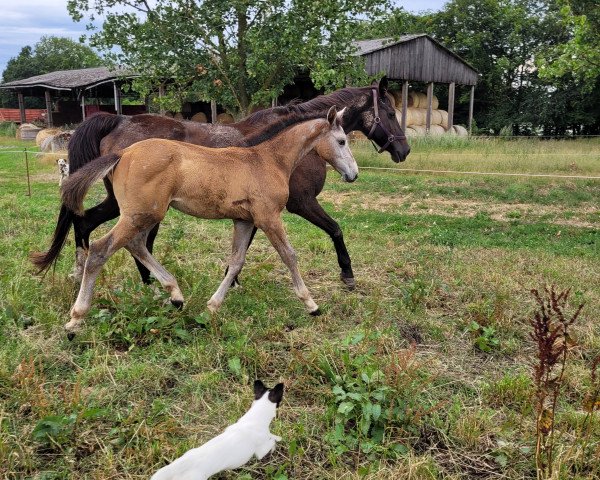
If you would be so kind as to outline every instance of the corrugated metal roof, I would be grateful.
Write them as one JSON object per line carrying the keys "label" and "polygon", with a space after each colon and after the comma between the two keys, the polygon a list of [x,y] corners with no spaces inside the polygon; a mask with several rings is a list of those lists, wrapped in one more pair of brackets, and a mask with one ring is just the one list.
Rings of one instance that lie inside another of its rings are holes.
{"label": "corrugated metal roof", "polygon": [[114,70],[110,70],[106,67],[96,67],[83,69],[58,71],[23,79],[0,84],[0,88],[22,88],[43,87],[58,90],[69,90],[87,88],[127,77],[129,78],[137,76],[136,74],[122,69]]}
{"label": "corrugated metal roof", "polygon": [[409,41],[419,37],[426,36],[426,34],[410,34],[408,35],[403,35],[397,38],[391,38],[393,37],[386,38],[367,40],[363,40],[354,42],[354,44],[357,48],[357,54],[361,56],[380,49],[393,45]]}

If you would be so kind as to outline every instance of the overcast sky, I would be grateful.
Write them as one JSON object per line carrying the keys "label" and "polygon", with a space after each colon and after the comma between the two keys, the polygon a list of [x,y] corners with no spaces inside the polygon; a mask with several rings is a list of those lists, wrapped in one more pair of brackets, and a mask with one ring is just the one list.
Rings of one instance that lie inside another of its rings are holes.
{"label": "overcast sky", "polygon": [[[18,55],[22,47],[28,45],[32,46],[39,41],[42,36],[48,35],[68,37],[77,40],[85,31],[85,23],[74,23],[66,11],[66,0],[2,0],[2,11],[0,15],[0,73],[3,72],[9,59]],[[395,5],[400,5],[410,11],[433,10],[439,10],[448,0],[394,0]]]}

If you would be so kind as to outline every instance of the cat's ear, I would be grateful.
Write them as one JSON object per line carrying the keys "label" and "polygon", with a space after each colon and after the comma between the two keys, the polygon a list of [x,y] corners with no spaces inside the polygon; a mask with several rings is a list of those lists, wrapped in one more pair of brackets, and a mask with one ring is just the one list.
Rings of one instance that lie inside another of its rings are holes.
{"label": "cat's ear", "polygon": [[257,379],[254,383],[254,396],[255,400],[259,400],[264,394],[268,389],[267,388],[263,383],[262,381]]}
{"label": "cat's ear", "polygon": [[273,403],[276,403],[278,407],[282,399],[284,391],[284,384],[282,383],[278,383],[274,388],[269,391],[269,397],[268,395],[269,400]]}

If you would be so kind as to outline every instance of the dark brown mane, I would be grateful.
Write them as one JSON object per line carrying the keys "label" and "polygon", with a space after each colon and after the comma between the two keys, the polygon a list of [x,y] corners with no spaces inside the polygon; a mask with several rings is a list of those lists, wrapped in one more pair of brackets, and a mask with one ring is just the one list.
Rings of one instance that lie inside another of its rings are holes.
{"label": "dark brown mane", "polygon": [[303,114],[321,112],[325,112],[332,106],[337,106],[341,108],[342,105],[349,106],[357,95],[368,93],[372,87],[348,87],[336,91],[326,95],[321,95],[315,98],[305,102],[299,103],[294,102],[287,105],[258,111],[252,114],[242,121],[245,123],[261,122],[275,116],[283,116],[293,114]]}
{"label": "dark brown mane", "polygon": [[[311,112],[307,113],[293,112],[287,116],[263,126],[263,127],[260,131],[246,139],[245,143],[248,147],[260,144],[273,138],[289,127],[298,123],[310,120],[319,119],[325,119],[323,112]],[[283,107],[275,107],[278,108],[285,108]]]}

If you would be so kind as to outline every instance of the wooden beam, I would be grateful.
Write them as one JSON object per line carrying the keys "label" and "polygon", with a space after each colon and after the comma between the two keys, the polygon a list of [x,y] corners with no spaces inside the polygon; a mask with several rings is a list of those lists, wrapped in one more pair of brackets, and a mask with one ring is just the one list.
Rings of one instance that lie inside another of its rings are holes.
{"label": "wooden beam", "polygon": [[115,110],[118,115],[122,114],[121,99],[121,94],[120,89],[116,83],[117,82],[113,82],[114,90],[114,96]]}
{"label": "wooden beam", "polygon": [[216,124],[217,122],[217,105],[216,100],[211,100],[211,123]]}
{"label": "wooden beam", "polygon": [[81,99],[82,119],[83,122],[86,118],[85,105],[85,96],[82,92]]}
{"label": "wooden beam", "polygon": [[[159,100],[160,98],[161,100],[165,93],[165,89],[163,84],[162,84],[160,85],[159,86]],[[165,115],[166,112],[162,104],[162,102],[159,107],[159,114],[161,115]]]}
{"label": "wooden beam", "polygon": [[428,84],[427,93],[427,103],[426,126],[426,132],[429,133],[431,125],[432,111],[432,106],[433,90],[434,84],[435,83],[431,82]]}
{"label": "wooden beam", "polygon": [[52,101],[51,94],[50,90],[46,89],[45,92],[45,98],[47,114],[47,126],[50,128],[54,127],[53,126],[52,111]]}
{"label": "wooden beam", "polygon": [[26,114],[24,101],[24,97],[23,93],[19,92],[18,92],[17,96],[18,98],[18,102],[20,114],[21,124],[27,123],[26,122]]}
{"label": "wooden beam", "polygon": [[409,83],[406,79],[403,83],[402,92],[402,108],[401,123],[401,127],[404,133],[406,133],[407,114],[408,102],[408,95]]}
{"label": "wooden beam", "polygon": [[468,124],[468,128],[469,136],[472,132],[472,122],[473,118],[474,100],[474,93],[475,87],[474,84],[471,88],[470,96],[469,113]]}
{"label": "wooden beam", "polygon": [[448,111],[447,109],[448,115],[448,131],[452,130],[454,123],[453,117],[454,117],[455,92],[455,82],[451,82],[449,85],[448,102]]}

